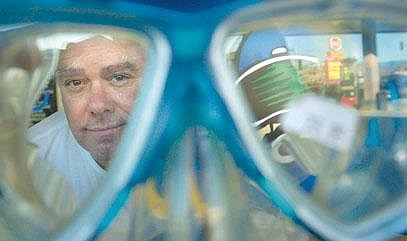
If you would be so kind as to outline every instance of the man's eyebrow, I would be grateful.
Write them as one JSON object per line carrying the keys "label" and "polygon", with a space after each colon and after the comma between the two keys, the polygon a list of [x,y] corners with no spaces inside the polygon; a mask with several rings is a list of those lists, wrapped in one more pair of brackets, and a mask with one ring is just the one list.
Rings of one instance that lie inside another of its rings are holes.
{"label": "man's eyebrow", "polygon": [[81,68],[77,68],[71,67],[73,68],[67,68],[57,69],[55,72],[55,77],[57,80],[60,79],[68,77],[71,77],[79,75],[83,75],[85,72],[85,70]]}
{"label": "man's eyebrow", "polygon": [[127,62],[123,62],[106,66],[101,69],[101,76],[107,77],[108,76],[112,74],[113,72],[123,70],[129,70],[132,72],[136,72],[137,68],[135,63],[133,63],[126,61]]}

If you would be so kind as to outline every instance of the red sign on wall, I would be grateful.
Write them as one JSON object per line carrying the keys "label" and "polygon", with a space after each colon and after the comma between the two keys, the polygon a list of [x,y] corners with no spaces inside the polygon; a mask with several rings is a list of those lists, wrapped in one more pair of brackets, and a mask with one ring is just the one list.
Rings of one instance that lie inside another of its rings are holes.
{"label": "red sign on wall", "polygon": [[329,45],[330,49],[335,50],[333,51],[337,51],[341,50],[342,46],[342,42],[341,38],[337,37],[330,37],[329,40]]}

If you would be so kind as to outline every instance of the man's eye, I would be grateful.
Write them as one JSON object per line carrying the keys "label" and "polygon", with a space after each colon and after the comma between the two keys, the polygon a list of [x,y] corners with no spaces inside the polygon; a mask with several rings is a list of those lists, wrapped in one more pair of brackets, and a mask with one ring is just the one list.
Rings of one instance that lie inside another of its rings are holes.
{"label": "man's eye", "polygon": [[83,80],[77,79],[71,79],[73,80],[69,80],[65,81],[65,87],[69,88],[70,90],[77,91],[81,89],[84,85],[85,84]]}
{"label": "man's eye", "polygon": [[114,74],[113,75],[113,80],[120,81],[125,80],[123,79],[129,78],[129,74],[123,73],[116,73]]}
{"label": "man's eye", "polygon": [[68,82],[68,85],[74,86],[78,86],[81,85],[82,81],[80,80],[72,80]]}
{"label": "man's eye", "polygon": [[131,74],[123,72],[119,72],[121,73],[114,73],[112,77],[112,81],[113,81],[115,85],[121,85],[127,83],[128,80],[132,78]]}

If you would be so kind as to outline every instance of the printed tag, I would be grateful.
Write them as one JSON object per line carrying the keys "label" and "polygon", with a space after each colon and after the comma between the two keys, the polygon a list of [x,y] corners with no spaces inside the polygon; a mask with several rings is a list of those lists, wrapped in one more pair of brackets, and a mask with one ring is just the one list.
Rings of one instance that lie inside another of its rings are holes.
{"label": "printed tag", "polygon": [[350,107],[343,106],[329,99],[312,95],[306,95],[291,102],[288,106],[288,112],[282,116],[281,123],[285,131],[292,132],[299,135],[307,137],[321,144],[340,151],[345,151],[349,149],[354,138],[359,119],[358,111]]}

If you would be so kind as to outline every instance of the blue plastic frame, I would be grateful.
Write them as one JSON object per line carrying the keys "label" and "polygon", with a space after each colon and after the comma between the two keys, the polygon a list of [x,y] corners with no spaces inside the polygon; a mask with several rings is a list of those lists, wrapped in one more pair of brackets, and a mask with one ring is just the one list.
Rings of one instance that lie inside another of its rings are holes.
{"label": "blue plastic frame", "polygon": [[[105,230],[123,205],[135,184],[143,182],[157,170],[157,160],[164,160],[163,156],[167,153],[170,147],[167,143],[172,143],[180,137],[189,126],[203,126],[217,134],[219,139],[225,143],[238,165],[248,177],[260,184],[270,196],[273,201],[284,213],[295,221],[301,224],[297,217],[294,207],[262,173],[257,167],[252,155],[247,149],[236,126],[231,124],[234,120],[225,104],[223,98],[214,82],[214,78],[208,59],[208,50],[216,27],[233,12],[259,2],[254,0],[225,2],[207,1],[199,8],[199,3],[179,9],[169,7],[168,2],[158,2],[154,4],[139,3],[132,1],[85,1],[79,0],[33,1],[13,1],[5,0],[0,3],[0,24],[32,23],[58,23],[63,22],[87,24],[97,24],[121,27],[145,31],[150,27],[158,30],[164,34],[172,51],[171,63],[157,114],[161,118],[155,118],[148,136],[149,140],[136,167],[124,186],[119,190],[111,207],[93,233],[86,233],[87,237],[91,235],[96,236]],[[65,236],[55,237],[63,240]],[[126,148],[122,148],[121,152],[126,152]],[[327,6],[322,4],[321,9]]]}

